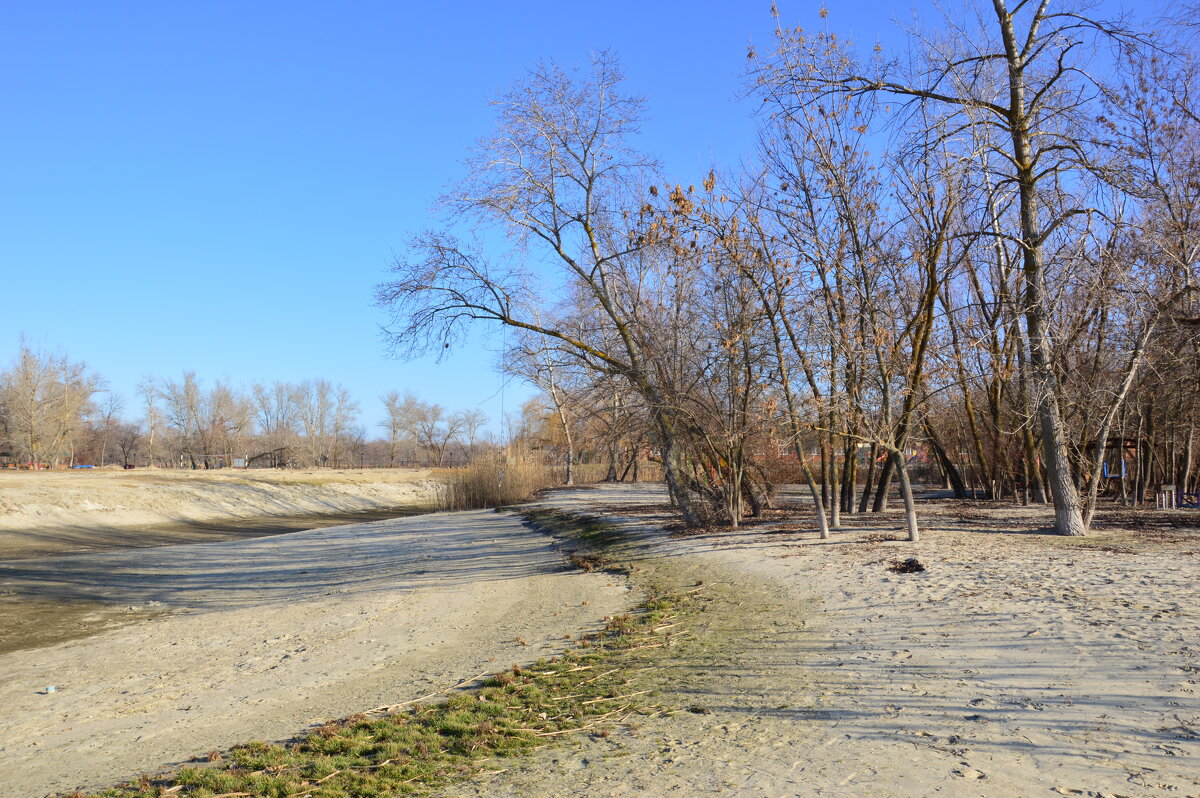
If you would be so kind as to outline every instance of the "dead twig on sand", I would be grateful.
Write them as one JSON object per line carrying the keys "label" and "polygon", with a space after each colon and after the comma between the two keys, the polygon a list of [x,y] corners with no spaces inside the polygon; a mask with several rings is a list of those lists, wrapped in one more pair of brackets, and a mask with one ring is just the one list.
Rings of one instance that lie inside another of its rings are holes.
{"label": "dead twig on sand", "polygon": [[643,690],[628,694],[610,697],[599,698],[581,702],[581,705],[589,705],[609,701],[620,700],[633,697],[651,692],[650,690]]}
{"label": "dead twig on sand", "polygon": [[521,729],[521,731],[526,731],[534,733],[538,737],[549,737],[572,733],[588,729],[601,724],[608,718],[629,708],[630,704],[625,705],[599,716],[592,722],[578,727],[547,732],[541,732],[531,729]]}
{"label": "dead twig on sand", "polygon": [[382,706],[367,710],[363,714],[389,713],[401,708],[444,694],[463,687],[477,681],[493,671],[487,670],[473,677],[464,680],[450,687],[427,694],[417,698],[391,705]]}
{"label": "dead twig on sand", "polygon": [[590,684],[604,677],[616,672],[621,669],[617,668],[613,668],[590,679],[583,681],[582,684]]}

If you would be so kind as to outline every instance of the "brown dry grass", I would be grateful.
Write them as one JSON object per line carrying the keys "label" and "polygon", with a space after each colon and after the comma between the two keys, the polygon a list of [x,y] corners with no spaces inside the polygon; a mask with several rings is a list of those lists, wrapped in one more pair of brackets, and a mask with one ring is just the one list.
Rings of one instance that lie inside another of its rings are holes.
{"label": "brown dry grass", "polygon": [[479,461],[465,468],[441,471],[438,476],[443,484],[438,497],[439,509],[448,511],[492,508],[518,504],[529,500],[535,492],[559,483],[551,469],[532,459],[518,455],[502,456]]}

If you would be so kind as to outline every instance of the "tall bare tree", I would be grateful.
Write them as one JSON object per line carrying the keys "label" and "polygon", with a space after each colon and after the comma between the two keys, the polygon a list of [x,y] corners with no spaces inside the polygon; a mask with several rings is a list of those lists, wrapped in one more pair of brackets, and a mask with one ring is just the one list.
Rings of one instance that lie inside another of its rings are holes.
{"label": "tall bare tree", "polygon": [[[393,312],[392,338],[399,352],[408,353],[449,346],[460,340],[467,323],[480,320],[499,323],[552,339],[597,372],[619,374],[644,396],[656,424],[667,484],[687,523],[700,523],[681,477],[677,446],[681,421],[671,397],[666,396],[647,347],[653,343],[634,315],[648,307],[638,295],[650,273],[666,265],[639,257],[653,232],[638,230],[638,203],[654,167],[651,159],[631,147],[628,140],[640,121],[642,102],[619,91],[622,77],[612,56],[601,52],[593,57],[589,74],[577,78],[550,64],[538,67],[496,102],[499,126],[495,134],[482,142],[469,162],[467,178],[444,199],[451,216],[496,226],[525,248],[534,248],[551,259],[558,270],[540,279],[516,266],[491,262],[479,249],[446,232],[425,233],[414,240],[410,256],[394,264],[392,281],[379,287],[376,301]],[[546,319],[537,309],[551,305],[536,287],[546,282],[567,284],[600,313],[614,334],[607,347],[596,338],[587,339]]]}
{"label": "tall bare tree", "polygon": [[0,390],[6,415],[11,447],[18,457],[38,467],[42,464],[57,465],[71,458],[75,436],[91,406],[91,398],[101,387],[101,380],[81,362],[72,362],[64,354],[54,354],[37,350],[23,341],[10,369],[0,374]]}

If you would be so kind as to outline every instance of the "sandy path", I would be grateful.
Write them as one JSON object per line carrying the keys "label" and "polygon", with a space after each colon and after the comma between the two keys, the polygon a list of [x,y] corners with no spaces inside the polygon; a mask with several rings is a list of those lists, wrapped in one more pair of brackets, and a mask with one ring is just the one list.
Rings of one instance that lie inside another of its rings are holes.
{"label": "sandy path", "polygon": [[[645,720],[638,727],[580,740],[574,748],[546,752],[508,773],[445,790],[447,796],[667,795],[876,796],[1200,795],[1200,609],[1196,602],[1200,573],[1197,545],[1144,547],[1136,554],[1075,548],[1042,536],[969,533],[934,518],[922,543],[870,542],[864,529],[840,532],[831,544],[805,534],[714,536],[674,540],[657,537],[645,565],[674,571],[679,582],[702,577],[725,597],[712,604],[696,634],[708,641],[663,661],[660,682],[666,704],[704,709]],[[595,510],[654,500],[646,491],[614,488],[563,494],[553,500],[562,507]],[[916,555],[929,569],[918,574],[891,574],[887,561]]]}
{"label": "sandy path", "polygon": [[565,634],[587,627],[631,602],[628,589],[608,575],[566,571],[558,548],[511,516],[474,512],[423,516],[235,542],[200,544],[7,562],[0,565],[0,586],[23,594],[108,607],[151,609],[166,615],[80,640],[0,656],[0,796],[30,796],[82,787],[95,788],[202,753],[252,739],[283,739],[311,724],[419,696],[477,674],[554,650]]}

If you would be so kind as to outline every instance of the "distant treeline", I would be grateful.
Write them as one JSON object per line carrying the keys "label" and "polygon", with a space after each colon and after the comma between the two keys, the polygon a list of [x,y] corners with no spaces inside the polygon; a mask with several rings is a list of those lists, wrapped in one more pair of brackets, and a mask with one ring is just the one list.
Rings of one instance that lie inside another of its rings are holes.
{"label": "distant treeline", "polygon": [[646,462],[645,435],[617,396],[590,408],[586,417],[572,417],[565,430],[561,413],[550,400],[534,399],[526,403],[518,416],[509,419],[503,448],[488,424],[488,416],[477,408],[452,411],[408,393],[391,391],[377,398],[384,408],[383,421],[370,428],[361,422],[361,403],[344,387],[323,379],[236,386],[220,380],[208,383],[190,371],[175,379],[144,378],[131,400],[107,389],[104,377],[64,354],[39,351],[23,343],[8,367],[0,372],[0,467],[149,466],[168,468],[279,467],[453,467],[496,457],[502,448],[524,460],[557,464],[600,463],[588,473],[628,479],[657,474]]}
{"label": "distant treeline", "polygon": [[483,428],[489,419],[477,409],[454,411],[393,391],[379,398],[385,409],[385,420],[370,432],[361,422],[361,403],[345,388],[324,379],[258,384],[243,389],[220,380],[207,384],[190,371],[177,380],[146,378],[130,401],[106,389],[103,377],[64,354],[42,352],[23,344],[9,367],[0,373],[0,462],[7,466],[60,467],[79,465],[106,465],[211,468],[236,465],[281,467],[435,466],[462,463],[496,444]]}

